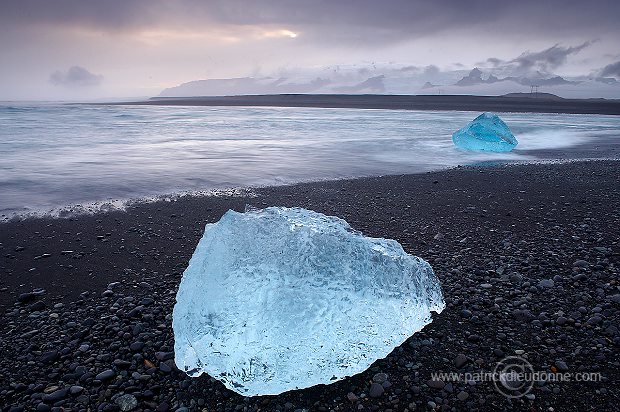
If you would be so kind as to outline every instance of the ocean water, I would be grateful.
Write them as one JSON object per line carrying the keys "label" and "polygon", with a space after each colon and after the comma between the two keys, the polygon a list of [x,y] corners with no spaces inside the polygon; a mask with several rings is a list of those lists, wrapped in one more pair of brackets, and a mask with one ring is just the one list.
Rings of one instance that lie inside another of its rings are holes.
{"label": "ocean water", "polygon": [[95,202],[113,202],[176,193],[225,188],[276,185],[305,181],[391,174],[415,173],[486,161],[536,161],[544,149],[574,148],[620,135],[620,117],[596,115],[535,114],[500,114],[521,143],[512,153],[471,153],[458,150],[452,144],[451,135],[479,113],[457,112],[297,108],[171,107],[68,105],[53,104],[17,105],[0,103],[0,214],[7,216]]}

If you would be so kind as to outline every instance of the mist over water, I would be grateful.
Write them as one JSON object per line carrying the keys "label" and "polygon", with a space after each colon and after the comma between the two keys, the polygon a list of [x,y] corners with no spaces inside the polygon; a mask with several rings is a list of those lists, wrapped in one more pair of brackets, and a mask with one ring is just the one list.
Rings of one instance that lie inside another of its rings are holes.
{"label": "mist over water", "polygon": [[145,197],[178,192],[243,186],[274,185],[305,181],[376,175],[414,173],[485,161],[504,161],[535,160],[538,150],[573,147],[620,133],[620,118],[615,116],[546,114],[500,114],[520,142],[512,153],[471,153],[460,151],[453,146],[450,135],[478,115],[473,112],[445,112],[347,109],[103,106],[77,105],[0,105],[0,213],[7,215],[85,203]]}

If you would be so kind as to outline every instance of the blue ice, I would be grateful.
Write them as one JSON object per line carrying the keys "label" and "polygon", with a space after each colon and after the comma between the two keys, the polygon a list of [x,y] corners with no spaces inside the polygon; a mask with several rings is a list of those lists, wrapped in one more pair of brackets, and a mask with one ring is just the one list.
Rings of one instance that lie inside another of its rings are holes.
{"label": "blue ice", "polygon": [[492,113],[485,112],[476,118],[464,127],[453,134],[452,139],[454,143],[458,148],[471,151],[509,152],[517,146],[518,142],[506,124],[496,115]]}
{"label": "blue ice", "polygon": [[300,208],[271,207],[242,213],[228,211],[217,223],[208,224],[183,276],[173,312],[173,326],[175,341],[175,361],[178,367],[192,377],[207,373],[230,389],[245,396],[278,394],[289,390],[330,383],[365,370],[378,359],[386,357],[396,347],[431,321],[431,311],[441,312],[445,306],[438,280],[428,262],[409,254],[394,240],[367,237],[351,228],[345,220]]}

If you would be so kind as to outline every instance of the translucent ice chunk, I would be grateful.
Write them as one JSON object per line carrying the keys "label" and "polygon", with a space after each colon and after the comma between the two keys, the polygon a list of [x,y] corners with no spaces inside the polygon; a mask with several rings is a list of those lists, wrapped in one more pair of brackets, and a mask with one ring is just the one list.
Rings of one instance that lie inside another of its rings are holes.
{"label": "translucent ice chunk", "polygon": [[458,147],[465,150],[480,151],[505,152],[510,151],[519,143],[511,132],[507,125],[496,115],[492,113],[483,113],[463,128],[454,133],[452,137],[454,144]]}
{"label": "translucent ice chunk", "polygon": [[445,306],[438,281],[429,264],[420,258],[406,254],[397,241],[366,237],[351,228],[344,220],[304,209],[272,207],[243,213],[228,211],[216,224],[208,224],[184,274],[178,292],[173,314],[176,365],[191,376],[197,376],[205,372],[224,383],[228,388],[246,396],[271,394],[328,383],[364,371],[377,359],[384,357],[410,336],[432,321],[430,311],[440,312]]}

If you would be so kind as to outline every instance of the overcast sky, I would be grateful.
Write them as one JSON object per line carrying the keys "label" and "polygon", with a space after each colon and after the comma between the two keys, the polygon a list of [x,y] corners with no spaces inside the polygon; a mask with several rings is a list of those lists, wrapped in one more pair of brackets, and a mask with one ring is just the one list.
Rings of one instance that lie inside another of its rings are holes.
{"label": "overcast sky", "polygon": [[513,71],[541,70],[565,76],[598,75],[620,78],[620,0],[559,1],[553,0],[490,1],[436,0],[432,1],[396,0],[220,0],[97,0],[0,0],[0,100],[127,97],[157,95],[163,88],[198,79],[277,75],[303,68],[377,63],[422,66],[435,65],[441,70],[470,69],[476,66],[507,67]]}

